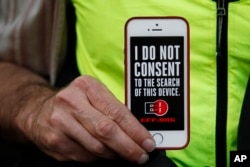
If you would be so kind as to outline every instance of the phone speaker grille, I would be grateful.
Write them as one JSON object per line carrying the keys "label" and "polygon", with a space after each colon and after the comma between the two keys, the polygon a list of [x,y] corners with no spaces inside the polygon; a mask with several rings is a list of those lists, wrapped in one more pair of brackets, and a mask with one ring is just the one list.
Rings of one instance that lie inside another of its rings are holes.
{"label": "phone speaker grille", "polygon": [[152,29],[152,31],[162,31],[162,29]]}

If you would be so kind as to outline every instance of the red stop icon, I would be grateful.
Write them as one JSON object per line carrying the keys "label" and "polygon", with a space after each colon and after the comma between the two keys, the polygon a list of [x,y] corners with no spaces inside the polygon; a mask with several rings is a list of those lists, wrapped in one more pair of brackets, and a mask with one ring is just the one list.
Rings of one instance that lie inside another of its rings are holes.
{"label": "red stop icon", "polygon": [[168,112],[169,107],[167,102],[161,99],[157,100],[154,102],[153,112],[154,110],[155,115],[159,116],[163,116],[164,115]]}

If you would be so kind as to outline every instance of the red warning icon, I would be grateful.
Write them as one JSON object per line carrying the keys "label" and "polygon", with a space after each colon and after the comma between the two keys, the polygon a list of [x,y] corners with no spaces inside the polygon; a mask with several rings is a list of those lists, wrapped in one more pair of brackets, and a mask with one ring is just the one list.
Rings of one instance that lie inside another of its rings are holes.
{"label": "red warning icon", "polygon": [[153,108],[153,112],[156,113],[154,114],[158,116],[162,116],[166,114],[167,114],[167,113],[169,109],[168,103],[165,101],[161,99],[157,100],[154,102]]}

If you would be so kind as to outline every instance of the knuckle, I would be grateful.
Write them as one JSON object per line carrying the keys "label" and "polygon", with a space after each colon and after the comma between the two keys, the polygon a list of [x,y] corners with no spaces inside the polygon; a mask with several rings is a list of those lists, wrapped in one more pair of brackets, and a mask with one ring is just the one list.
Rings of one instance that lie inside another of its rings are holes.
{"label": "knuckle", "polygon": [[136,152],[135,148],[133,147],[126,147],[126,148],[123,152],[123,153],[126,157],[126,158],[130,159],[133,158],[131,159],[135,158]]}
{"label": "knuckle", "polygon": [[[95,96],[106,88],[100,81],[95,78],[92,77],[87,75],[83,75],[85,76],[81,76],[77,78],[72,82],[73,86],[77,87],[84,91],[85,93],[90,95]],[[98,95],[96,98],[96,100],[100,100],[97,97],[99,97]]]}
{"label": "knuckle", "polygon": [[60,91],[54,96],[53,101],[54,106],[52,107],[54,107],[53,110],[56,110],[58,106],[62,106],[63,105],[68,106],[72,106],[74,105],[73,101],[74,103],[75,95],[72,93],[75,93],[71,90],[73,89],[71,89],[67,87],[68,88],[65,88]]}
{"label": "knuckle", "polygon": [[59,112],[53,111],[55,112],[52,112],[49,118],[49,122],[52,126],[57,127],[62,127],[63,125],[63,120],[62,116]]}
{"label": "knuckle", "polygon": [[60,150],[61,146],[61,144],[63,144],[59,136],[53,133],[49,133],[49,135],[47,135],[46,140],[46,142],[48,146],[51,150]]}
{"label": "knuckle", "polygon": [[114,104],[107,104],[104,109],[104,111],[105,115],[106,115],[111,119],[116,121],[119,122],[122,120],[123,120],[124,116],[124,112],[121,112],[121,108],[118,106]]}
{"label": "knuckle", "polygon": [[63,89],[56,94],[53,99],[52,104],[53,102],[52,110],[53,112],[58,110],[62,109],[61,106],[67,105],[65,106],[72,105],[72,92],[70,91],[66,88],[64,89]]}
{"label": "knuckle", "polygon": [[68,95],[67,90],[66,92],[64,88],[63,90],[58,92],[55,96],[54,101],[54,103],[65,101],[68,101],[68,97],[67,99]]}
{"label": "knuckle", "polygon": [[99,135],[101,137],[106,138],[110,138],[113,133],[114,133],[116,126],[114,122],[109,119],[104,119],[97,123],[95,128],[97,135]]}
{"label": "knuckle", "polygon": [[93,145],[93,149],[92,152],[96,155],[103,155],[105,153],[106,149],[107,148],[103,145],[99,143],[95,143],[97,144]]}
{"label": "knuckle", "polygon": [[80,76],[75,79],[72,83],[74,86],[79,87],[84,87],[85,89],[89,89],[93,86],[90,85],[93,85],[93,78],[89,76],[85,76],[87,75],[83,76]]}

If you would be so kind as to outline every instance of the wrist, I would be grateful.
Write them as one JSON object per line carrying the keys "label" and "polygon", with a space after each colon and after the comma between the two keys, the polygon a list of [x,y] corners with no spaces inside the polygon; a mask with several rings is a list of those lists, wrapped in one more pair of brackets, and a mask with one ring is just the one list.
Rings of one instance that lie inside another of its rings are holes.
{"label": "wrist", "polygon": [[15,130],[15,134],[17,135],[17,139],[22,142],[26,142],[30,140],[32,140],[32,132],[34,131],[35,125],[34,125],[37,120],[37,119],[41,113],[45,110],[45,107],[49,109],[50,108],[49,99],[53,97],[54,94],[55,96],[56,91],[51,87],[47,84],[42,83],[33,83],[35,84],[31,84],[23,86],[19,91],[18,89],[18,94],[22,96],[17,97],[19,99],[16,107],[16,111],[13,112],[17,114],[14,117],[13,123],[11,129]]}

